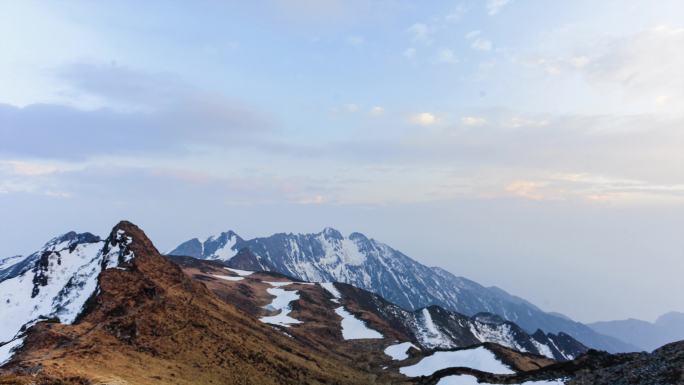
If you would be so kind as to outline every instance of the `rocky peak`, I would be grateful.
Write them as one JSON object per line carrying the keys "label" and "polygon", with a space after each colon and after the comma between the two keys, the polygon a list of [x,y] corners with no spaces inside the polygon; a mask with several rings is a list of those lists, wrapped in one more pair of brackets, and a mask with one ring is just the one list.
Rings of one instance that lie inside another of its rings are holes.
{"label": "rocky peak", "polygon": [[334,239],[341,240],[344,238],[342,234],[337,230],[331,227],[325,227],[320,234],[322,234],[325,238],[330,239]]}

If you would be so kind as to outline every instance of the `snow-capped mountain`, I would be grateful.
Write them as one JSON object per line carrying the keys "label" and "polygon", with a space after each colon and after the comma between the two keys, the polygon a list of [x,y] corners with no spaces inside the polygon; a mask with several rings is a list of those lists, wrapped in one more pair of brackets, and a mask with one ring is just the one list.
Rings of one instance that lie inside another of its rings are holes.
{"label": "snow-capped mountain", "polygon": [[552,333],[565,332],[588,346],[609,351],[628,351],[634,348],[616,339],[602,335],[582,324],[541,310],[531,303],[495,287],[485,287],[471,280],[456,276],[440,268],[425,266],[385,244],[357,233],[344,236],[336,229],[326,228],[322,232],[313,234],[276,234],[269,237],[244,240],[233,231],[225,232],[202,241],[196,238],[183,243],[168,254],[173,255],[184,255],[198,258],[224,261],[236,268],[274,271],[307,281],[318,282],[344,282],[376,293],[388,300],[410,310],[415,310],[432,305],[438,305],[446,309],[471,316],[483,312],[496,314],[519,325],[530,333],[539,329]]}
{"label": "snow-capped mountain", "polygon": [[69,324],[75,321],[81,312],[87,300],[96,292],[98,285],[98,276],[102,270],[110,268],[121,268],[134,256],[128,249],[131,240],[124,231],[115,228],[107,239],[103,240],[99,237],[89,233],[80,233],[70,232],[50,240],[41,249],[26,257],[14,257],[10,259],[4,259],[0,265],[0,302],[3,310],[0,314],[0,345],[12,341],[15,345],[20,344],[23,332],[31,325],[39,321],[49,319]]}
{"label": "snow-capped mountain", "polygon": [[375,294],[348,284],[336,283],[333,291],[340,293],[337,297],[353,303],[355,308],[372,313],[406,335],[421,348],[428,350],[439,350],[460,348],[483,343],[493,343],[523,352],[535,354],[561,361],[572,359],[587,351],[586,347],[565,333],[553,334],[538,330],[531,336],[516,324],[489,313],[479,313],[471,317],[447,310],[439,306],[432,306],[412,311],[407,311]]}

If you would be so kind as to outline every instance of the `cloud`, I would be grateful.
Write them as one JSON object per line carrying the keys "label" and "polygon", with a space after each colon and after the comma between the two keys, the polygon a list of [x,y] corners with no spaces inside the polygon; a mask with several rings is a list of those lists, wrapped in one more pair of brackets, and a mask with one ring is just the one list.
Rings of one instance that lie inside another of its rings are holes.
{"label": "cloud", "polygon": [[434,32],[434,28],[426,24],[422,23],[416,23],[412,25],[406,30],[411,36],[411,40],[414,42],[426,44],[432,44],[432,35]]}
{"label": "cloud", "polygon": [[445,21],[449,22],[450,23],[455,23],[460,21],[463,17],[467,11],[466,7],[462,4],[459,4],[448,14],[444,17]]}
{"label": "cloud", "polygon": [[0,155],[70,159],[81,159],[100,154],[106,154],[170,152],[183,153],[195,146],[206,146],[224,148],[254,143],[260,136],[272,130],[270,118],[222,95],[201,93],[174,81],[164,86],[166,78],[114,66],[89,66],[78,64],[77,69],[64,71],[72,87],[99,99],[109,106],[92,109],[87,109],[51,104],[33,104],[22,108],[0,103],[0,136],[12,139],[0,141]]}
{"label": "cloud", "polygon": [[474,127],[485,125],[487,122],[486,118],[475,116],[465,116],[461,118],[461,123],[467,126]]}
{"label": "cloud", "polygon": [[667,99],[678,104],[673,105],[674,109],[684,106],[684,49],[684,28],[677,28],[669,26],[661,26],[648,29],[627,37],[609,40],[604,43],[602,52],[582,60],[580,68],[591,83],[596,85],[609,84],[617,85],[634,97],[640,98],[647,97],[654,101]]}
{"label": "cloud", "polygon": [[481,38],[477,38],[472,42],[471,47],[477,50],[484,51],[490,51],[492,47],[492,42],[489,40]]}
{"label": "cloud", "polygon": [[437,118],[432,113],[426,112],[421,112],[423,113],[418,113],[411,116],[410,118],[410,122],[417,125],[425,126],[429,126],[434,124],[437,122]]}
{"label": "cloud", "polygon": [[369,114],[372,116],[380,116],[384,114],[385,113],[385,109],[381,106],[375,106],[370,109]]}
{"label": "cloud", "polygon": [[639,180],[628,179],[583,173],[543,173],[545,174],[533,180],[516,180],[507,184],[504,189],[507,193],[523,198],[533,200],[581,200],[595,202],[622,203],[632,203],[636,202],[647,203],[663,202],[670,203],[684,204],[684,183],[678,184],[660,184]]}
{"label": "cloud", "polygon": [[481,37],[481,31],[477,30],[473,30],[466,34],[465,39],[471,41],[471,48],[482,51],[490,51],[493,45],[491,41],[485,38]]}
{"label": "cloud", "polygon": [[457,64],[459,61],[452,49],[444,48],[443,48],[438,51],[437,56],[437,60],[442,63],[453,64]]}
{"label": "cloud", "polygon": [[58,165],[44,162],[35,162],[15,160],[0,160],[0,171],[11,175],[26,176],[39,176],[53,174],[60,171],[60,167]]}
{"label": "cloud", "polygon": [[486,6],[487,10],[487,13],[491,16],[495,15],[500,12],[503,8],[511,2],[511,0],[487,0]]}
{"label": "cloud", "polygon": [[505,187],[505,191],[512,194],[516,196],[534,200],[541,200],[547,197],[539,191],[541,187],[545,187],[545,183],[525,180],[517,180],[510,183]]}

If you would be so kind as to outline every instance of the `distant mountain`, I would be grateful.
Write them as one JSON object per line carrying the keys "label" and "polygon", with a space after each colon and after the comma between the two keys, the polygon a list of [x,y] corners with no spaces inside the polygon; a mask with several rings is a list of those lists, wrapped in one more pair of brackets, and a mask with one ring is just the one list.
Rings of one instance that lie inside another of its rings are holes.
{"label": "distant mountain", "polygon": [[251,270],[274,271],[306,281],[319,282],[343,282],[378,294],[389,301],[407,309],[416,310],[432,305],[438,305],[448,310],[471,316],[480,313],[496,314],[520,326],[530,334],[539,329],[552,333],[564,332],[588,346],[612,352],[631,351],[635,348],[613,337],[605,336],[582,324],[564,317],[544,312],[529,302],[495,287],[488,288],[468,279],[456,276],[441,268],[425,266],[387,245],[358,233],[353,233],[346,237],[333,228],[327,228],[317,234],[275,234],[269,237],[245,240],[232,231],[225,232],[202,241],[196,238],[186,241],[173,250],[169,254],[224,261],[233,267]]}
{"label": "distant mountain", "polygon": [[670,312],[661,316],[653,323],[635,319],[630,319],[615,321],[605,321],[588,324],[591,328],[600,333],[614,337],[634,345],[645,351],[651,351],[667,343],[684,340],[684,313],[678,312]]}

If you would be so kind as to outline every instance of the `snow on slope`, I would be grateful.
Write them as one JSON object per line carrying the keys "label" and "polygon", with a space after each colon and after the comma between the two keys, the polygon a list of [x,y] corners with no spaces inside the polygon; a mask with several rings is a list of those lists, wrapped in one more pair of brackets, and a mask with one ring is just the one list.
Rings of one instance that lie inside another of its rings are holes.
{"label": "snow on slope", "polygon": [[234,276],[216,275],[212,275],[213,277],[229,281],[239,281],[244,280],[244,277],[238,276]]}
{"label": "snow on slope", "polygon": [[76,320],[88,298],[97,290],[98,276],[103,269],[112,268],[120,268],[134,257],[129,248],[132,238],[119,229],[105,241],[89,233],[78,234],[74,232],[67,233],[48,242],[43,248],[15,264],[11,275],[2,277],[0,284],[0,301],[3,307],[0,317],[0,343],[9,342],[0,346],[0,352],[4,359],[9,359],[12,348],[21,344],[24,329],[41,320],[58,318],[60,322],[68,324]]}
{"label": "snow on slope", "polygon": [[223,269],[225,269],[234,273],[238,275],[239,276],[244,277],[252,275],[255,272],[251,271],[249,271],[243,270],[226,267]]}
{"label": "snow on slope", "polygon": [[346,340],[359,339],[380,339],[384,338],[383,335],[378,332],[367,327],[364,322],[345,310],[343,306],[341,306],[335,309],[336,314],[342,317],[341,325],[343,338]]}
{"label": "snow on slope", "polygon": [[428,308],[424,308],[420,313],[420,320],[423,322],[418,323],[417,336],[423,346],[430,348],[445,347],[451,347],[451,344],[448,338],[444,336],[434,323]]}
{"label": "snow on slope", "polygon": [[261,317],[260,320],[265,323],[286,327],[292,324],[298,324],[302,322],[289,316],[291,310],[290,303],[299,299],[300,297],[297,291],[290,291],[279,288],[268,288],[267,292],[275,297],[272,302],[264,307],[269,310],[280,312],[273,316],[269,316]]}
{"label": "snow on slope", "polygon": [[481,346],[473,349],[467,349],[455,351],[438,351],[429,356],[425,357],[415,365],[408,366],[400,368],[400,372],[405,375],[410,377],[425,376],[430,375],[439,370],[451,367],[465,367],[496,374],[511,374],[516,373],[500,361],[491,351]]}
{"label": "snow on slope", "polygon": [[341,296],[340,292],[336,289],[333,283],[329,282],[320,283],[320,285],[334,297],[332,300],[333,302],[338,303]]}
{"label": "snow on slope", "polygon": [[[481,383],[477,381],[476,377],[469,375],[457,375],[453,376],[448,376],[441,379],[436,385],[497,385],[495,384],[485,383]],[[559,381],[529,381],[521,383],[515,385],[564,385],[563,381],[557,380]]]}
{"label": "snow on slope", "polygon": [[404,342],[388,346],[384,351],[385,354],[389,356],[394,360],[398,360],[400,361],[408,358],[407,350],[412,347],[418,349],[415,345],[409,342]]}
{"label": "snow on slope", "polygon": [[43,252],[37,266],[16,277],[0,282],[0,302],[3,306],[3,310],[0,314],[0,341],[8,341],[17,333],[24,324],[42,317],[59,317],[61,322],[68,323],[73,322],[86,300],[95,289],[97,282],[96,277],[101,267],[100,253],[102,242],[78,244],[71,251],[68,243],[61,243]]}
{"label": "snow on slope", "polygon": [[13,349],[20,347],[23,343],[23,338],[17,338],[0,346],[0,366],[1,366],[10,360],[13,355]]}

